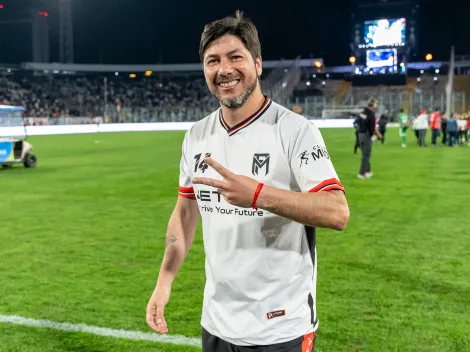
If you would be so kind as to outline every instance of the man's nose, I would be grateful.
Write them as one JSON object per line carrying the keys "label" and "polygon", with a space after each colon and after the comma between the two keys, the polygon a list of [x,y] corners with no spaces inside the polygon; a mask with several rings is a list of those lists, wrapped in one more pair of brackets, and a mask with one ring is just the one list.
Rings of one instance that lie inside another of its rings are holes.
{"label": "man's nose", "polygon": [[233,71],[233,67],[230,61],[226,59],[222,59],[219,71],[219,75],[224,75],[224,76],[232,74],[234,70]]}

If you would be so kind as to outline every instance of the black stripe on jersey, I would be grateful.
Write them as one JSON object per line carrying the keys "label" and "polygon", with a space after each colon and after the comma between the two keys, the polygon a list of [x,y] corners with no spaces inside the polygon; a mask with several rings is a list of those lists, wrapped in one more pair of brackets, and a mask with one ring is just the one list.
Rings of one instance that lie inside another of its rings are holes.
{"label": "black stripe on jersey", "polygon": [[[307,242],[308,244],[308,248],[309,248],[312,261],[313,267],[315,267],[315,262],[316,240],[316,229],[315,227],[305,226]],[[316,316],[315,317],[314,306],[313,297],[311,293],[309,293],[308,298],[308,304],[310,308],[311,312],[311,322],[313,326],[317,326],[318,320]],[[312,278],[314,273],[312,271]]]}
{"label": "black stripe on jersey", "polygon": [[316,229],[315,227],[305,226],[307,241],[309,250],[310,250],[311,259],[312,259],[313,266],[315,266],[315,261],[316,241]]}
{"label": "black stripe on jersey", "polygon": [[223,118],[221,108],[219,111],[219,121],[222,126],[227,132],[231,136],[250,125],[261,117],[269,108],[272,102],[269,98],[265,97],[265,101],[262,105],[259,110],[252,115],[236,125],[230,128]]}

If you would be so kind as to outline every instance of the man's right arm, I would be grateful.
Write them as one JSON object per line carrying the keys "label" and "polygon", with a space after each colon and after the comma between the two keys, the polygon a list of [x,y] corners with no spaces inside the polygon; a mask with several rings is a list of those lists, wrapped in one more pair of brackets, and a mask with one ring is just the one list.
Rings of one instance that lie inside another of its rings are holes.
{"label": "man's right arm", "polygon": [[197,225],[200,215],[198,205],[196,200],[182,197],[178,197],[177,202],[169,221],[167,229],[165,251],[157,281],[157,285],[171,286],[175,277],[179,270],[193,242]]}

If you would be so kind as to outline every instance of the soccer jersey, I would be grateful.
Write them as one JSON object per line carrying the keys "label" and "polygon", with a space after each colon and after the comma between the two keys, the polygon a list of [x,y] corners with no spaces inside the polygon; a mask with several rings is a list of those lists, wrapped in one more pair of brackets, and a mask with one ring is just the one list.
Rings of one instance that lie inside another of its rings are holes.
{"label": "soccer jersey", "polygon": [[399,113],[397,117],[399,124],[400,122],[400,127],[406,127],[408,123],[408,115],[404,113]]}
{"label": "soccer jersey", "polygon": [[232,128],[224,120],[220,108],[196,124],[185,134],[180,169],[179,196],[196,199],[202,218],[206,277],[201,324],[209,333],[233,344],[243,346],[282,343],[315,331],[318,325],[316,313],[316,268],[315,229],[260,209],[243,208],[231,205],[214,188],[204,185],[192,185],[192,177],[207,177],[222,180],[221,176],[204,162],[204,157],[209,156],[234,173],[247,176],[272,187],[299,192],[315,192],[344,189],[338,178],[319,130],[311,122],[266,98],[261,108],[254,114]]}

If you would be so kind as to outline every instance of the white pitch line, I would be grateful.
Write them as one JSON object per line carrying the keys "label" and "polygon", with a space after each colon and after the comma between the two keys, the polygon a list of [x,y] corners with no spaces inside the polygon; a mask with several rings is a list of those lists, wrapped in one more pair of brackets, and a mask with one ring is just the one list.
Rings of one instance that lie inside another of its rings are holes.
{"label": "white pitch line", "polygon": [[22,317],[15,315],[4,315],[0,314],[0,323],[8,323],[33,327],[47,328],[64,331],[73,332],[80,332],[109,337],[132,340],[138,340],[172,344],[179,345],[186,345],[198,347],[201,347],[201,338],[192,338],[180,335],[160,335],[156,333],[122,330],[121,330],[91,326],[84,324],[77,324],[65,322],[56,322],[48,320],[40,320]]}

